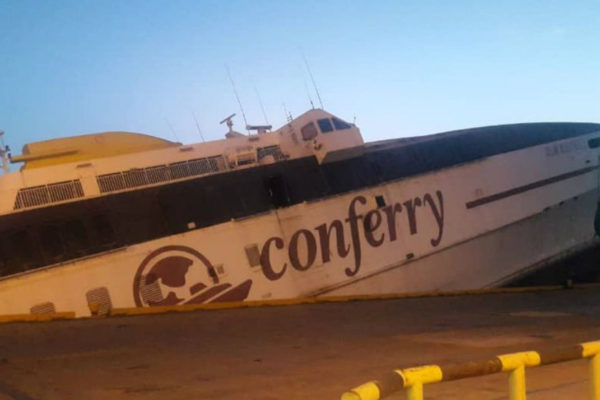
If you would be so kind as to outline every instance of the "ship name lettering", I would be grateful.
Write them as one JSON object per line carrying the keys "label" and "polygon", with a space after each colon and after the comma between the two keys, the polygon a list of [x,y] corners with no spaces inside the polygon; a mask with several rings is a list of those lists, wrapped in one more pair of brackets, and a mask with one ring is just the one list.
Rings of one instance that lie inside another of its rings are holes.
{"label": "ship name lettering", "polygon": [[[320,262],[325,264],[331,261],[332,249],[341,258],[345,258],[352,252],[354,262],[352,266],[345,268],[344,273],[349,277],[356,275],[360,270],[362,263],[362,239],[372,248],[377,248],[386,242],[395,242],[398,238],[398,225],[402,223],[402,214],[406,214],[405,221],[410,235],[417,235],[419,226],[419,213],[428,212],[436,222],[437,234],[429,240],[432,247],[438,246],[442,240],[444,224],[444,201],[442,192],[438,190],[433,195],[429,193],[405,201],[370,210],[363,214],[357,212],[357,207],[367,205],[367,199],[363,196],[356,196],[349,202],[347,217],[344,221],[338,219],[316,226],[313,231],[304,228],[296,231],[291,237],[287,246],[287,261],[279,265],[273,265],[271,256],[276,251],[283,251],[286,247],[284,239],[276,235],[266,240],[261,249],[260,260],[262,271],[266,278],[270,280],[277,280],[284,276],[289,266],[298,271],[307,271],[312,267],[317,259],[317,250],[320,250]],[[332,247],[332,237],[336,238]],[[350,229],[347,237],[347,228]]]}

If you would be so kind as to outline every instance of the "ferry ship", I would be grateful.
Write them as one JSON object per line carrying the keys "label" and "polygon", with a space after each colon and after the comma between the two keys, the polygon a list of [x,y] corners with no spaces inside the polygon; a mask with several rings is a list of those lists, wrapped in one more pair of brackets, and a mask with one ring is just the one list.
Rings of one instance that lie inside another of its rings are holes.
{"label": "ferry ship", "polygon": [[138,133],[108,132],[42,141],[25,145],[21,156],[7,157],[8,148],[1,148],[4,162],[21,163],[20,171],[0,176],[0,314],[47,313],[73,311],[79,316],[89,315],[92,304],[101,315],[117,307],[147,307],[304,297],[460,290],[501,286],[553,260],[595,245],[600,223],[598,212],[600,140],[600,123],[527,123],[474,128],[419,137],[364,143],[359,128],[321,109],[312,109],[275,130],[268,126],[248,126],[248,135],[234,131],[231,117],[225,120],[229,129],[223,140],[185,145]]}

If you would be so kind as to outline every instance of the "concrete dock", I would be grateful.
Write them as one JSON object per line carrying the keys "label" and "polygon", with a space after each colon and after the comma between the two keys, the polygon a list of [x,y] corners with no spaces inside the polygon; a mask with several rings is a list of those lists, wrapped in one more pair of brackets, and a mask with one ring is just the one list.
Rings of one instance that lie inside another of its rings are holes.
{"label": "concrete dock", "polygon": [[[196,399],[242,399],[251,400],[338,399],[342,392],[396,368],[436,363],[481,359],[508,352],[543,348],[600,339],[600,289],[571,289],[561,291],[362,301],[180,313],[146,316],[60,321],[45,323],[12,323],[0,325],[0,400],[139,399],[183,400]],[[584,360],[527,370],[527,385],[530,399],[586,398],[587,365]],[[425,386],[425,399],[507,399],[507,374],[495,375]],[[399,394],[389,398],[402,399],[405,395]]]}

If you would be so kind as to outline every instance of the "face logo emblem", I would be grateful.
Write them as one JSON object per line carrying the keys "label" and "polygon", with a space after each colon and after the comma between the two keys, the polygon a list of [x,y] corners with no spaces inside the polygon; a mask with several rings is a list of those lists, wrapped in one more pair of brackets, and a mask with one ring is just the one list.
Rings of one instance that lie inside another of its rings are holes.
{"label": "face logo emblem", "polygon": [[134,299],[137,307],[156,306],[163,306],[223,302],[242,301],[247,298],[252,284],[252,280],[247,280],[233,288],[231,284],[220,282],[217,272],[208,259],[194,249],[183,246],[167,246],[156,250],[147,256],[141,264],[136,273],[133,288]]}

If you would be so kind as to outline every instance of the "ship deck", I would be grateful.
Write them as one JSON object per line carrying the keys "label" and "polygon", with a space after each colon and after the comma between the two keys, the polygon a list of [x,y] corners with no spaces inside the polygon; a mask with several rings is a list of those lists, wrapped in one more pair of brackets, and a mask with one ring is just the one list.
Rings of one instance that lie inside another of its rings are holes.
{"label": "ship deck", "polygon": [[[600,339],[600,289],[589,288],[546,292],[497,294],[362,301],[237,309],[98,319],[56,321],[48,323],[13,323],[0,325],[0,400],[61,399],[214,399],[254,399],[258,400],[293,399],[338,399],[343,391],[397,368],[440,362],[465,361],[515,351]],[[527,374],[527,384],[531,399],[583,398],[586,391],[587,368],[585,360],[531,369]],[[507,375],[496,375],[426,386],[426,399],[498,399],[507,397]]]}

